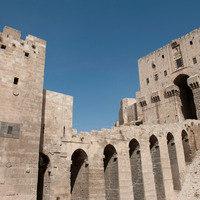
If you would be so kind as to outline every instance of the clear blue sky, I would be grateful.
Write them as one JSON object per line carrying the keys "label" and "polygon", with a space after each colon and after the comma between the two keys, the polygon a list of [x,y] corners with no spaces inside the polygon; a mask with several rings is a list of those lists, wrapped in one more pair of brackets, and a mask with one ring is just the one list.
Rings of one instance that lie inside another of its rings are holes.
{"label": "clear blue sky", "polygon": [[39,37],[47,41],[44,88],[50,90],[74,96],[73,128],[83,131],[98,130],[102,128],[110,128],[118,118],[118,114],[121,98],[135,98],[135,92],[139,90],[139,84],[137,60],[162,46],[200,26],[200,0],[142,0],[138,1],[134,0],[28,0],[0,0],[0,18],[1,32],[6,25],[22,31],[22,38],[29,34]]}

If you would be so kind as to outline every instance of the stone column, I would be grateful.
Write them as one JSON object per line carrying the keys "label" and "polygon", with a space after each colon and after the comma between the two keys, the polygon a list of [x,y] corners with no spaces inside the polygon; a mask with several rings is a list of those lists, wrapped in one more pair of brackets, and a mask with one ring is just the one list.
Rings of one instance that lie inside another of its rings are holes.
{"label": "stone column", "polygon": [[145,194],[145,199],[148,200],[157,200],[155,185],[153,172],[151,156],[150,153],[149,142],[148,142],[145,141],[140,144],[141,154],[142,169],[143,175],[144,188]]}
{"label": "stone column", "polygon": [[89,199],[92,200],[105,200],[105,188],[104,171],[104,165],[103,158],[102,158],[98,160],[96,159],[90,159],[89,168]]}
{"label": "stone column", "polygon": [[120,200],[129,200],[133,199],[134,200],[132,185],[132,179],[130,163],[129,152],[129,148],[126,146],[129,146],[125,143],[123,143],[123,147],[121,143],[120,146],[120,152],[118,152],[118,164],[119,182],[119,188]]}
{"label": "stone column", "polygon": [[198,74],[197,74],[193,76],[190,76],[187,80],[188,85],[191,89],[193,93],[194,102],[196,107],[196,111],[197,119],[200,119],[200,79]]}

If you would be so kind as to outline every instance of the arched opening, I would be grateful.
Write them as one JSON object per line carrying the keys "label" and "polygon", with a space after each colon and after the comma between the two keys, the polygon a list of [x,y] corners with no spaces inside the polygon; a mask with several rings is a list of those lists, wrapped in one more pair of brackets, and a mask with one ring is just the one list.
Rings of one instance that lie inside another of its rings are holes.
{"label": "arched opening", "polygon": [[72,160],[71,169],[71,200],[83,199],[85,200],[89,199],[89,169],[87,161],[88,158],[86,153],[81,149],[77,149],[72,155],[71,160]]}
{"label": "arched opening", "polygon": [[144,190],[143,179],[142,168],[141,159],[140,146],[137,140],[136,139],[132,139],[129,144],[129,151],[130,161],[132,177],[133,190],[134,194],[134,200],[143,200],[145,199]]}
{"label": "arched opening", "polygon": [[48,187],[48,181],[46,176],[45,175],[46,170],[50,161],[49,157],[46,155],[42,153],[39,153],[39,167],[38,165],[39,169],[38,177],[37,192],[37,200],[42,200],[44,196],[44,199],[47,194],[44,190],[44,187]]}
{"label": "arched opening", "polygon": [[178,165],[176,149],[176,146],[173,135],[170,133],[168,133],[167,136],[167,142],[168,150],[170,161],[171,170],[172,174],[173,184],[174,190],[181,190],[180,178]]}
{"label": "arched opening", "polygon": [[188,135],[184,129],[182,132],[182,143],[184,152],[185,160],[186,164],[191,162],[192,160],[192,152],[190,146],[189,139]]}
{"label": "arched opening", "polygon": [[197,119],[195,103],[194,104],[194,99],[192,91],[188,85],[187,82],[187,80],[189,76],[185,74],[179,74],[174,81],[174,84],[178,86],[180,91],[180,96],[181,104],[181,109],[184,119]]}
{"label": "arched opening", "polygon": [[150,150],[152,162],[154,178],[156,191],[157,197],[157,199],[161,200],[165,200],[165,194],[163,178],[162,168],[161,164],[160,155],[159,144],[157,138],[153,135],[152,135],[149,140],[150,144]]}
{"label": "arched opening", "polygon": [[116,149],[111,145],[110,144],[106,146],[104,150],[104,157],[105,155],[104,162],[104,170],[105,186],[106,200],[118,200],[119,198],[119,186],[118,169],[118,162]]}

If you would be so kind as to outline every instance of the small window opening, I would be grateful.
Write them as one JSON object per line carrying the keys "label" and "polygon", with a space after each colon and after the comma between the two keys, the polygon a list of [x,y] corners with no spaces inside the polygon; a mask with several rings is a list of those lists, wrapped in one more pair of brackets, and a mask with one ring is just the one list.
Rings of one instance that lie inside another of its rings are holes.
{"label": "small window opening", "polygon": [[155,74],[154,77],[154,78],[157,82],[158,78],[158,74]]}
{"label": "small window opening", "polygon": [[33,47],[31,48],[36,49],[36,46],[34,45],[31,46]]}
{"label": "small window opening", "polygon": [[13,43],[12,46],[15,47],[17,46]]}
{"label": "small window opening", "polygon": [[63,128],[63,137],[65,137],[65,125]]}
{"label": "small window opening", "polygon": [[156,68],[156,66],[153,62],[152,64],[152,68]]}
{"label": "small window opening", "polygon": [[190,41],[190,45],[193,45],[193,41]]}
{"label": "small window opening", "polygon": [[183,62],[182,58],[180,58],[176,60],[177,69],[178,68],[183,67]]}
{"label": "small window opening", "polygon": [[6,46],[5,45],[1,45],[1,49],[5,50],[6,48]]}
{"label": "small window opening", "polygon": [[146,81],[148,85],[149,83],[149,78],[146,78]]}
{"label": "small window opening", "polygon": [[7,133],[8,134],[12,134],[13,127],[12,126],[8,126]]}
{"label": "small window opening", "polygon": [[196,64],[197,62],[197,60],[195,56],[193,59],[193,63]]}
{"label": "small window opening", "polygon": [[167,70],[164,71],[164,76],[167,76]]}
{"label": "small window opening", "polygon": [[29,53],[25,52],[25,57],[29,57]]}
{"label": "small window opening", "polygon": [[14,78],[13,84],[17,85],[19,80],[19,78],[15,77]]}
{"label": "small window opening", "polygon": [[163,60],[165,56],[163,54],[162,56]]}

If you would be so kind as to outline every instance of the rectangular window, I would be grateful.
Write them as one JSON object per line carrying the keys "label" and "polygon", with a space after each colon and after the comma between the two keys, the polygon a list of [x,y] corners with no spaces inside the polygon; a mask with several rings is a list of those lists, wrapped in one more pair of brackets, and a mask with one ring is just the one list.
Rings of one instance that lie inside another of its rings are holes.
{"label": "rectangular window", "polygon": [[146,78],[146,81],[148,85],[149,83],[149,78]]}
{"label": "rectangular window", "polygon": [[25,52],[24,56],[25,54],[25,57],[29,57],[29,53]]}
{"label": "rectangular window", "polygon": [[177,59],[176,62],[177,68],[183,67],[183,59],[181,58]]}
{"label": "rectangular window", "polygon": [[13,84],[17,85],[19,80],[19,78],[15,77],[14,78]]}
{"label": "rectangular window", "polygon": [[164,76],[167,76],[167,70],[164,71]]}
{"label": "rectangular window", "polygon": [[196,64],[197,62],[197,60],[195,56],[193,59],[193,63]]}
{"label": "rectangular window", "polygon": [[12,126],[8,126],[7,133],[8,134],[12,134],[13,127]]}

